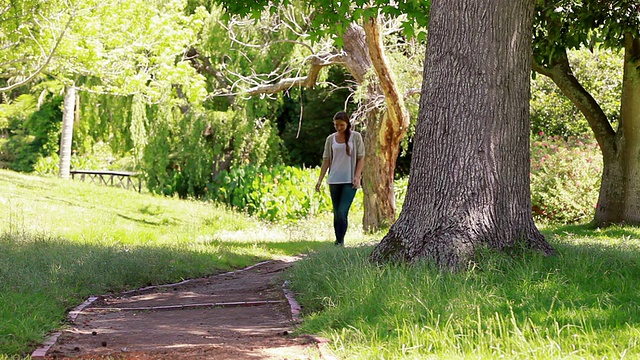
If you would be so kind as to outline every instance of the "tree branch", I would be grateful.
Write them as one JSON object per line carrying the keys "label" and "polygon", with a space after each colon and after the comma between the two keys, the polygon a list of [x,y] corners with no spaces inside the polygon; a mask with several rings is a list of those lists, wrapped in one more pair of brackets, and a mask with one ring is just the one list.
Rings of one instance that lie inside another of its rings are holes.
{"label": "tree branch", "polygon": [[46,68],[50,62],[54,55],[63,38],[71,23],[75,16],[71,15],[65,26],[59,36],[54,46],[51,50],[44,63],[33,73],[25,79],[9,86],[0,89],[0,93],[4,92],[8,92],[16,88],[26,84],[32,80]]}
{"label": "tree branch", "polygon": [[405,109],[403,98],[399,95],[394,75],[392,73],[385,55],[382,40],[381,28],[379,24],[377,15],[367,18],[364,22],[364,29],[366,36],[367,48],[368,48],[372,63],[378,77],[380,85],[384,94],[386,106],[391,119],[395,122],[394,126],[398,128],[403,135],[409,125],[409,119]]}
{"label": "tree branch", "polygon": [[330,65],[339,64],[343,62],[342,56],[339,54],[325,54],[321,55],[314,55],[308,58],[307,62],[311,65],[308,74],[305,76],[289,78],[285,78],[275,83],[263,84],[256,86],[247,90],[246,94],[252,96],[262,94],[272,94],[287,90],[295,86],[301,86],[309,88],[313,88],[317,82],[318,76],[322,68]]}
{"label": "tree branch", "polygon": [[416,95],[421,95],[421,89],[415,88],[411,88],[413,89],[408,89],[405,93],[404,98],[406,99]]}
{"label": "tree branch", "polygon": [[616,134],[606,115],[598,103],[592,96],[580,83],[573,74],[565,49],[564,51],[553,58],[550,67],[545,67],[538,63],[534,59],[532,69],[550,78],[558,87],[561,91],[580,111],[585,117],[594,134],[597,141],[604,153],[614,154],[616,150],[615,138]]}

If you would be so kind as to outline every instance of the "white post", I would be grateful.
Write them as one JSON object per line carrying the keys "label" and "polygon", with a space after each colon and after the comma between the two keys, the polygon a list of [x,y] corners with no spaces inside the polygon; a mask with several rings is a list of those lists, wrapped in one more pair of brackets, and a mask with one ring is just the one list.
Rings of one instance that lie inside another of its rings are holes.
{"label": "white post", "polygon": [[76,95],[76,90],[75,86],[68,86],[65,91],[65,96],[63,106],[62,133],[61,132],[60,150],[59,176],[64,179],[69,179],[70,175],[71,145],[72,145]]}

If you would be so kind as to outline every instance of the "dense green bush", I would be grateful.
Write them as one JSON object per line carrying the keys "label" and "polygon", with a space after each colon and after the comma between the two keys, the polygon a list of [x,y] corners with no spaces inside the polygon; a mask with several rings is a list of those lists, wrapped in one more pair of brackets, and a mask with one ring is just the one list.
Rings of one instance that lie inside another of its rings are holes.
{"label": "dense green bush", "polygon": [[[70,160],[70,168],[73,170],[107,170],[136,171],[133,156],[124,156],[118,159],[116,157],[108,144],[101,142],[97,142],[84,154],[73,153]],[[49,156],[39,158],[33,167],[34,172],[40,175],[59,175],[59,154],[53,153]]]}
{"label": "dense green bush", "polygon": [[198,113],[181,114],[172,109],[151,109],[148,121],[153,122],[155,126],[149,126],[147,144],[146,142],[141,170],[145,173],[149,191],[166,195],[177,195],[183,198],[192,197],[199,198],[207,195],[208,185],[218,174],[231,168],[241,167],[245,164],[269,165],[280,162],[279,153],[280,141],[268,119],[253,120],[245,111],[205,111]]}
{"label": "dense green bush", "polygon": [[29,172],[33,171],[34,164],[41,158],[57,152],[59,147],[60,125],[61,114],[60,106],[62,102],[62,96],[55,96],[38,107],[38,100],[34,95],[24,94],[10,103],[0,104],[0,125],[8,135],[7,139],[2,142],[0,150],[0,162],[5,163],[10,168],[17,171]]}
{"label": "dense green bush", "polygon": [[602,168],[602,157],[596,141],[587,136],[579,137],[572,137],[566,140],[558,137],[546,137],[540,134],[539,139],[532,141],[531,152],[531,189],[533,214],[535,221],[561,224],[566,223],[586,222],[590,220],[594,213],[597,202]]}
{"label": "dense green bush", "polygon": [[[622,70],[623,54],[610,49],[596,49],[569,50],[568,57],[576,77],[598,103],[611,122],[615,124],[619,120],[620,97],[622,82]],[[538,74],[531,83],[531,129],[534,134],[542,132],[548,135],[565,137],[580,136],[591,132],[588,123],[582,114],[548,77]]]}
{"label": "dense green bush", "polygon": [[314,215],[326,211],[331,211],[331,201],[328,191],[315,192],[314,187],[319,174],[319,168],[303,169],[281,165],[271,167],[246,165],[248,166],[234,168],[229,171],[222,171],[209,188],[209,197],[260,218],[268,221],[295,220]]}
{"label": "dense green bush", "polygon": [[[596,142],[587,136],[564,139],[558,136],[549,137],[539,133],[531,144],[531,189],[533,217],[537,222],[560,224],[587,222],[593,215],[597,201],[602,167],[602,157]],[[314,185],[318,175],[318,168],[304,169],[281,165],[269,167],[248,165],[221,172],[209,188],[207,197],[268,221],[293,220],[331,211],[331,203],[328,191],[314,192]],[[402,209],[408,181],[405,177],[396,181],[395,188],[398,210]]]}

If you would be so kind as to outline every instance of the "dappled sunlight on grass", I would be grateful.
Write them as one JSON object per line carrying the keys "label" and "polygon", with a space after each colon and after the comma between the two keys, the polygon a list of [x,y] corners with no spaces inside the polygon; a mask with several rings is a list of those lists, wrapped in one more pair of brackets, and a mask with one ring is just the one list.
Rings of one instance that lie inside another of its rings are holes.
{"label": "dappled sunlight on grass", "polygon": [[141,194],[131,191],[52,178],[31,176],[0,170],[0,210],[6,220],[0,223],[0,347],[0,353],[22,354],[63,322],[65,310],[82,302],[87,296],[133,289],[144,286],[173,282],[243,267],[265,260],[314,252],[333,245],[331,219],[304,219],[286,224],[268,224],[213,203]]}
{"label": "dappled sunlight on grass", "polygon": [[636,228],[588,229],[584,227],[549,228],[545,230],[558,252],[557,256],[546,257],[534,252],[508,254],[494,251],[482,251],[466,271],[455,273],[443,273],[429,263],[373,265],[368,260],[370,246],[319,251],[299,262],[290,273],[290,279],[306,312],[301,332],[320,333],[334,340],[332,345],[339,356],[346,358],[524,358],[531,359],[640,357],[640,294],[636,285],[640,280],[640,239]]}
{"label": "dappled sunlight on grass", "polygon": [[134,289],[143,286],[168,283],[248,266],[260,261],[306,254],[285,277],[293,284],[306,314],[300,332],[317,333],[333,339],[332,346],[341,357],[370,359],[413,358],[603,358],[640,357],[640,239],[640,227],[590,228],[586,226],[540,226],[558,254],[551,257],[528,251],[503,252],[480,250],[465,272],[444,273],[430,263],[373,265],[368,256],[387,231],[367,235],[362,229],[362,208],[354,203],[344,247],[335,247],[331,214],[279,223],[266,223],[212,203],[157,196],[57,179],[29,176],[0,170],[0,209],[6,215],[0,229],[0,353],[23,354],[48,332],[61,326],[66,311],[90,295]]}
{"label": "dappled sunlight on grass", "polygon": [[[175,282],[237,268],[242,268],[260,261],[315,251],[331,243],[314,241],[220,241],[180,243],[170,245],[155,243],[130,242],[77,241],[23,233],[14,235],[6,234],[0,239],[0,278],[4,279],[0,285],[0,344],[0,352],[19,353],[27,350],[28,346],[39,340],[49,331],[59,325],[67,309],[79,304],[88,296],[133,289],[144,286]],[[32,309],[33,299],[39,299],[42,311]],[[24,330],[16,332],[16,327]]]}

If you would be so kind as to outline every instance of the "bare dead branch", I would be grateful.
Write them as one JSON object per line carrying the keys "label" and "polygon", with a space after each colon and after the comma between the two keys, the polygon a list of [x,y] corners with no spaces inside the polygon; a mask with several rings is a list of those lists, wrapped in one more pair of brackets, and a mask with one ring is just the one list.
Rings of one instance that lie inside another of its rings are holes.
{"label": "bare dead branch", "polygon": [[272,94],[287,90],[295,86],[302,86],[312,88],[316,85],[319,73],[323,67],[342,63],[342,56],[339,54],[324,54],[322,55],[314,55],[308,58],[308,62],[310,66],[308,74],[306,76],[302,76],[291,78],[284,78],[275,83],[265,84],[261,84],[250,89],[246,93],[247,95],[252,96],[262,94]]}
{"label": "bare dead branch", "polygon": [[413,89],[408,89],[405,93],[404,98],[409,98],[416,95],[420,95],[421,93],[421,89],[411,88]]}
{"label": "bare dead branch", "polygon": [[[71,23],[74,18],[73,13],[69,18],[61,32],[56,42],[46,58],[39,68],[26,78],[18,82],[13,84],[6,87],[0,88],[0,93],[10,91],[16,88],[26,84],[32,80],[38,75],[47,67],[54,55],[63,38]],[[39,47],[41,47],[39,43],[37,43]]]}

